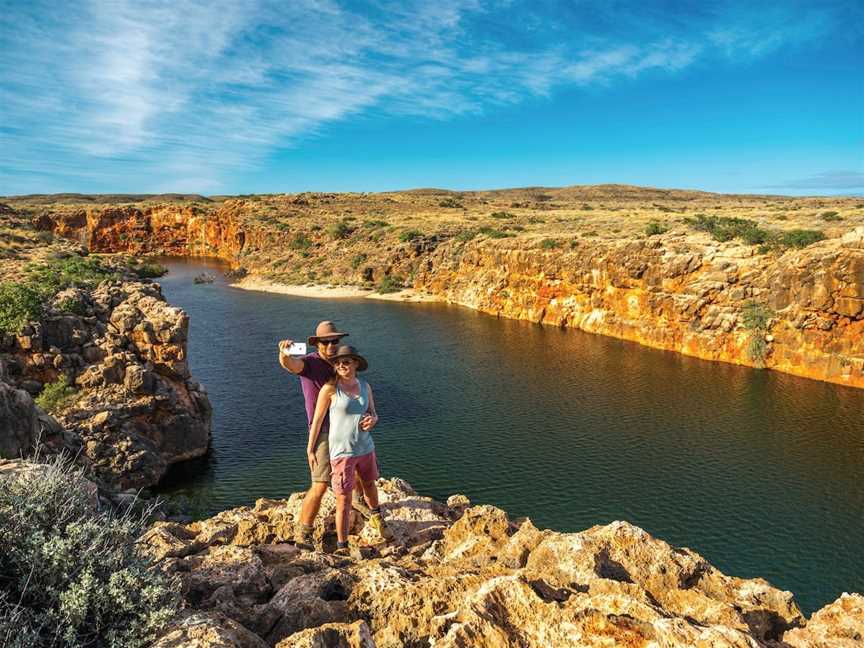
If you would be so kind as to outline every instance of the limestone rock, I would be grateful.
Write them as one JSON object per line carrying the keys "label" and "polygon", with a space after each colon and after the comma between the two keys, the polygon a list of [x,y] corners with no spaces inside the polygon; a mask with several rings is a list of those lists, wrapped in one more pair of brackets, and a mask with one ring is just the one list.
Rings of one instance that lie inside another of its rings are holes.
{"label": "limestone rock", "polygon": [[804,628],[800,628],[789,631],[783,637],[783,641],[793,648],[861,648],[864,644],[864,595],[843,593],[837,600],[814,613]]}
{"label": "limestone rock", "polygon": [[792,596],[759,579],[741,579],[723,574],[695,551],[674,547],[623,521],[570,534],[538,529],[529,520],[511,521],[505,512],[492,506],[468,507],[454,520],[453,508],[417,494],[405,481],[378,480],[384,515],[396,539],[385,546],[358,520],[351,542],[376,548],[372,552],[344,557],[332,555],[332,501],[325,501],[316,531],[322,551],[306,551],[288,543],[303,496],[299,492],[284,500],[259,500],[254,507],[241,507],[192,524],[157,523],[144,538],[142,548],[183,581],[187,610],[235,622],[271,646],[355,645],[394,648],[406,646],[462,647],[633,646],[699,646],[705,648],[730,648],[846,646],[838,641],[859,641],[864,610],[861,595],[847,595],[818,613],[806,624]]}
{"label": "limestone rock", "polygon": [[3,358],[17,370],[9,378],[12,388],[49,384],[64,375],[79,389],[75,397],[57,420],[24,413],[28,406],[24,399],[0,385],[0,456],[16,456],[25,447],[32,447],[32,437],[42,427],[49,437],[65,427],[64,442],[72,455],[81,451],[98,478],[114,489],[142,488],[158,483],[170,464],[201,456],[209,450],[212,410],[205,390],[191,379],[186,358],[188,318],[182,310],[167,305],[157,284],[133,282],[103,282],[95,290],[67,289],[57,294],[43,321],[29,325]]}
{"label": "limestone rock", "polygon": [[257,636],[239,624],[230,619],[216,615],[202,614],[194,614],[188,616],[176,625],[153,644],[152,648],[267,648],[267,644]]}
{"label": "limestone rock", "polygon": [[364,621],[357,621],[351,624],[337,623],[325,624],[296,633],[278,643],[275,648],[376,648],[368,626]]}

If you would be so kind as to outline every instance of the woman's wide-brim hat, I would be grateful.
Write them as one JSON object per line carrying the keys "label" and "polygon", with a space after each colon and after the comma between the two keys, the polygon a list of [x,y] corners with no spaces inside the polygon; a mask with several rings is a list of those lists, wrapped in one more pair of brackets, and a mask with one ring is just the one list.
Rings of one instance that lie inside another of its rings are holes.
{"label": "woman's wide-brim hat", "polygon": [[354,346],[346,345],[341,345],[338,349],[335,355],[331,356],[328,360],[331,364],[335,364],[336,361],[343,358],[352,358],[358,362],[357,371],[365,371],[368,367],[368,363],[365,358],[358,353]]}
{"label": "woman's wide-brim hat", "polygon": [[330,338],[337,337],[341,338],[350,334],[343,332],[339,332],[333,321],[322,321],[317,325],[315,334],[307,339],[307,343],[311,346],[315,346],[319,343],[319,338]]}

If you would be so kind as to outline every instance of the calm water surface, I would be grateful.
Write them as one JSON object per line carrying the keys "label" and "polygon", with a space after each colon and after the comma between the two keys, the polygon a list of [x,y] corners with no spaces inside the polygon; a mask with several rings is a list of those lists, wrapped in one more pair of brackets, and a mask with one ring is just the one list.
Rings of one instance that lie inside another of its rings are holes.
{"label": "calm water surface", "polygon": [[[401,304],[368,300],[316,300],[244,291],[227,287],[215,262],[169,261],[170,274],[160,280],[167,299],[190,313],[190,361],[194,376],[207,386],[214,409],[213,451],[209,458],[174,468],[163,488],[163,495],[190,498],[204,515],[251,502],[260,497],[284,497],[307,486],[305,414],[297,378],[278,367],[276,342],[283,337],[305,338],[319,320],[332,319],[353,333],[350,339],[371,360],[367,378],[374,387],[381,420],[374,434],[383,475],[400,475],[421,492],[440,498],[462,491],[476,503],[493,503],[515,516],[530,516],[537,526],[572,532],[623,518],[674,544],[693,548],[726,573],[743,577],[760,576],[794,593],[807,613],[848,591],[864,592],[864,421],[864,392],[780,374],[697,360],[609,338],[491,317],[466,309],[437,304]],[[205,269],[218,274],[214,285],[194,285],[191,278]]]}

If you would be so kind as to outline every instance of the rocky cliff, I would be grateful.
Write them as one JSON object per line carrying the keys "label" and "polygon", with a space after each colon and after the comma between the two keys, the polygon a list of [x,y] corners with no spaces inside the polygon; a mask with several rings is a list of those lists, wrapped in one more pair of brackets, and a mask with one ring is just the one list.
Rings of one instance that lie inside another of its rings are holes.
{"label": "rocky cliff", "polygon": [[[24,327],[18,335],[5,335],[0,344],[0,456],[13,458],[28,454],[40,443],[45,451],[66,450],[84,459],[106,486],[116,489],[139,488],[157,484],[170,464],[205,454],[209,448],[211,408],[205,390],[191,377],[186,359],[188,318],[182,310],[167,305],[157,284],[134,282],[104,282],[92,291],[70,288],[57,294],[41,319]],[[31,399],[65,378],[69,384],[57,402],[55,417],[47,416]]]}
{"label": "rocky cliff", "polygon": [[472,506],[464,496],[453,496],[444,504],[419,495],[403,480],[379,480],[382,505],[395,539],[383,545],[359,517],[353,525],[353,556],[342,558],[326,553],[335,543],[333,528],[334,500],[328,495],[316,524],[316,540],[323,551],[305,551],[289,544],[303,494],[284,500],[259,500],[254,507],[234,509],[194,524],[157,523],[144,539],[144,550],[182,580],[185,600],[183,615],[155,646],[162,648],[221,646],[227,648],[369,647],[538,648],[578,646],[662,646],[816,648],[860,646],[864,638],[864,597],[846,594],[806,621],[790,593],[776,589],[764,580],[728,577],[691,549],[674,547],[623,521],[574,533],[539,530],[528,520],[510,520],[505,512],[492,506]]}
{"label": "rocky cliff", "polygon": [[[314,194],[228,201],[218,205],[170,205],[44,209],[33,217],[38,226],[81,241],[94,251],[219,256],[251,273],[284,283],[328,282],[366,286],[406,287],[495,315],[576,328],[706,359],[767,368],[854,387],[864,387],[864,215],[856,202],[838,199],[834,205],[813,199],[726,196],[629,188],[575,188],[560,190],[460,194],[412,192],[374,195]],[[714,238],[687,225],[691,212],[725,213],[727,221],[763,238],[770,232],[802,232],[787,228],[831,224],[827,239],[806,246],[765,249],[727,235]],[[841,211],[819,211],[829,205]]]}

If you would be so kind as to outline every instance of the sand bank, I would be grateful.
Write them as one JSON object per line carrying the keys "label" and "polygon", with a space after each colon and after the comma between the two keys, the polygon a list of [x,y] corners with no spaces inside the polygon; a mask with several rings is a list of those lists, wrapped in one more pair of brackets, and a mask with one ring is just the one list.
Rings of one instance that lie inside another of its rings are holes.
{"label": "sand bank", "polygon": [[358,287],[321,285],[310,284],[304,285],[295,285],[283,284],[256,277],[246,277],[238,282],[232,283],[232,287],[248,290],[324,299],[339,298],[361,298],[405,302],[431,302],[440,300],[433,296],[410,289],[406,289],[393,293],[381,294],[371,290]]}

